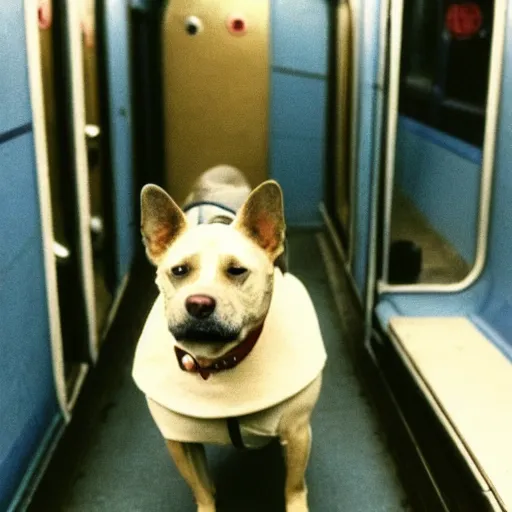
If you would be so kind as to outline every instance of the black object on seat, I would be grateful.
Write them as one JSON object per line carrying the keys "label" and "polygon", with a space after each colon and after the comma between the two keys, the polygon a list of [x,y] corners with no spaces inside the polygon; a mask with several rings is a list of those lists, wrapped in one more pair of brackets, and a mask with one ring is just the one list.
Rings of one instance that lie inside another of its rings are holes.
{"label": "black object on seat", "polygon": [[412,284],[418,281],[422,266],[422,249],[414,242],[410,240],[396,240],[391,243],[389,259],[389,269],[388,282],[391,284]]}

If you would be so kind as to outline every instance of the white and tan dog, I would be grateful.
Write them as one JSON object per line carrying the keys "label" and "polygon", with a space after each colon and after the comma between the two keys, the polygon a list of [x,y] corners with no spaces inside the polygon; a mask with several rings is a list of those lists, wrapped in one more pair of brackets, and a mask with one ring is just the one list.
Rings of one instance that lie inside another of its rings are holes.
{"label": "white and tan dog", "polygon": [[134,381],[146,396],[151,413],[181,474],[192,490],[200,512],[215,512],[215,492],[206,467],[204,443],[233,444],[238,447],[257,448],[278,437],[285,451],[286,471],[285,495],[287,512],[308,511],[305,477],[311,442],[310,416],[319,396],[326,355],[314,307],[305,288],[296,277],[285,271],[283,261],[285,229],[281,189],[275,181],[267,181],[252,191],[241,173],[230,166],[219,166],[204,173],[197,182],[182,211],[163,189],[147,184],[141,193],[142,233],[148,257],[157,267],[157,284],[161,292],[150,313],[137,347],[133,370]]}

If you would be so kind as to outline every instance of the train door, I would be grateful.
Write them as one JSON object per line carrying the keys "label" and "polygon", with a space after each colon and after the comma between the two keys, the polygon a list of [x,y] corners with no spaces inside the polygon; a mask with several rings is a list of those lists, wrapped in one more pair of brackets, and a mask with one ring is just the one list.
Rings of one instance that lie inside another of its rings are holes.
{"label": "train door", "polygon": [[42,217],[49,220],[43,228],[49,308],[56,388],[64,414],[68,414],[73,405],[90,363],[95,361],[111,304],[115,279],[112,228],[112,200],[109,187],[108,156],[103,140],[99,89],[94,4],[85,0],[81,3],[50,0],[41,0],[27,6],[27,16],[37,20],[36,35],[29,42],[32,108],[41,115],[34,115],[34,127]]}
{"label": "train door", "polygon": [[62,340],[63,376],[67,403],[71,400],[83,376],[86,364],[89,359],[89,328],[86,311],[86,300],[82,280],[82,271],[79,220],[76,209],[77,201],[76,175],[70,171],[74,168],[72,135],[69,129],[70,119],[68,108],[69,94],[68,71],[66,12],[61,2],[48,0],[39,3],[39,35],[42,89],[44,104],[44,126],[46,133],[46,144],[51,202],[53,238],[53,250],[56,267],[60,336]]}
{"label": "train door", "polygon": [[[112,183],[108,156],[106,107],[106,96],[101,94],[101,87],[106,90],[105,76],[101,62],[102,40],[97,29],[99,14],[102,10],[102,3],[95,0],[81,0],[80,22],[83,63],[83,84],[85,111],[85,126],[82,132],[86,142],[87,158],[87,171],[89,186],[90,229],[92,244],[92,254],[96,323],[99,343],[103,338],[102,333],[106,325],[108,313],[112,304],[116,281],[113,227],[112,192]],[[76,130],[81,131],[82,127],[79,123]]]}
{"label": "train door", "polygon": [[334,226],[341,242],[346,261],[350,265],[352,254],[352,239],[354,231],[353,221],[354,191],[354,183],[356,166],[358,102],[358,69],[356,65],[358,45],[357,40],[357,23],[358,3],[354,0],[350,1],[345,0],[337,3],[333,13],[334,41],[331,66],[332,70],[333,89],[331,97],[333,117],[331,122],[332,132],[329,137],[332,142],[331,151],[331,164],[328,170],[327,181],[326,200],[330,220],[334,222]]}
{"label": "train door", "polygon": [[162,41],[163,55],[163,81],[165,120],[166,179],[168,188],[179,202],[183,201],[193,182],[202,171],[219,164],[235,165],[244,172],[253,186],[266,179],[268,162],[269,60],[269,1],[232,0],[196,1],[174,0],[167,3],[163,19]]}

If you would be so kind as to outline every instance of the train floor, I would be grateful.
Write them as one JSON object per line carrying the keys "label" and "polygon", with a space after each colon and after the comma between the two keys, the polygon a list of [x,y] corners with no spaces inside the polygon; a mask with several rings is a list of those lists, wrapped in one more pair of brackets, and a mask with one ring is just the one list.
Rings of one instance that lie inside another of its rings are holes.
{"label": "train floor", "polygon": [[[30,510],[37,511],[117,512],[154,511],[193,512],[195,508],[190,492],[168,456],[163,442],[149,415],[144,398],[131,380],[131,366],[135,344],[145,317],[156,294],[149,265],[141,260],[132,274],[133,278],[104,346],[104,352],[97,369],[86,384],[73,418],[34,497]],[[334,299],[321,249],[326,246],[323,234],[310,231],[293,232],[289,238],[291,271],[301,279],[310,291],[318,313],[329,359],[325,370],[322,393],[312,419],[313,445],[307,476],[311,512],[396,512],[410,509],[372,405],[358,379],[346,338],[351,332],[350,319],[342,317]],[[280,511],[284,511],[283,487],[284,467],[279,445],[276,441],[264,449],[253,451],[239,451],[234,448],[208,447],[207,454],[216,485],[220,511]]]}
{"label": "train floor", "polygon": [[391,235],[391,240],[413,240],[422,250],[422,269],[418,279],[418,283],[433,284],[447,284],[459,282],[466,277],[470,270],[470,266],[458,253],[451,243],[438,233],[430,224],[426,218],[405,195],[396,189],[393,200]]}

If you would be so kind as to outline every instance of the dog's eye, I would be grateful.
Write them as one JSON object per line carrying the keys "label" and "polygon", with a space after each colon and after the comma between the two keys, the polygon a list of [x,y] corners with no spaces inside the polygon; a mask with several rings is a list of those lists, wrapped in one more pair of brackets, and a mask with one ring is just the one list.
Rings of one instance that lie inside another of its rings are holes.
{"label": "dog's eye", "polygon": [[190,269],[188,265],[179,265],[172,268],[171,271],[174,276],[181,277],[189,273]]}
{"label": "dog's eye", "polygon": [[245,274],[247,271],[247,269],[243,267],[231,266],[227,269],[228,274],[232,275],[233,276],[239,276]]}

